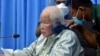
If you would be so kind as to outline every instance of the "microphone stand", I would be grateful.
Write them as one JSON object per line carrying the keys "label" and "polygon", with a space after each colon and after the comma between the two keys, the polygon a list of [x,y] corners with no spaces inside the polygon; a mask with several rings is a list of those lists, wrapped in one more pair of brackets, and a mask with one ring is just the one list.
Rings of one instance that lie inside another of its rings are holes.
{"label": "microphone stand", "polygon": [[[13,38],[17,38],[21,36],[18,34],[14,34],[8,37],[0,37],[1,38],[3,39],[4,38],[11,38],[9,37]],[[2,40],[0,39],[0,53],[2,53],[1,50],[2,44]]]}

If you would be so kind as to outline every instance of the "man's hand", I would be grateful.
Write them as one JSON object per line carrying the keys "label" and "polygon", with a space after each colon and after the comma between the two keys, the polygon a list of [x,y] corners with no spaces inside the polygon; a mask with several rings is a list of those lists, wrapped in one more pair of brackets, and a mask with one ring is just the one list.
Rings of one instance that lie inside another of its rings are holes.
{"label": "man's hand", "polygon": [[66,20],[65,22],[66,26],[72,29],[76,29],[77,30],[82,34],[84,38],[90,46],[94,48],[99,48],[96,46],[98,46],[96,38],[96,35],[87,29],[85,26],[81,25],[77,25],[74,21],[73,19],[71,20]]}

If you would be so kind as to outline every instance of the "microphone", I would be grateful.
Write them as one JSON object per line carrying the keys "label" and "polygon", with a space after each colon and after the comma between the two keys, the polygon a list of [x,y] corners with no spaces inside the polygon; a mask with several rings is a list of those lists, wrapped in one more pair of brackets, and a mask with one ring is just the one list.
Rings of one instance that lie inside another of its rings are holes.
{"label": "microphone", "polygon": [[1,38],[10,38],[8,37],[17,38],[21,36],[18,34],[12,34],[11,36],[7,37],[0,37]]}
{"label": "microphone", "polygon": [[21,36],[18,34],[14,34],[10,37],[17,38]]}

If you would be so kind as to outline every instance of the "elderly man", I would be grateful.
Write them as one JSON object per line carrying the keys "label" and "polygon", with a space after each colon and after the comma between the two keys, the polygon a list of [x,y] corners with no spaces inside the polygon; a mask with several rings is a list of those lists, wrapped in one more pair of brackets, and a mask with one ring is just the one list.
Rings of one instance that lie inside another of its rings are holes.
{"label": "elderly man", "polygon": [[[55,4],[55,7],[56,5],[59,9],[63,10],[63,11],[65,15],[64,14],[64,19],[70,19],[71,17],[69,14],[68,16],[69,10],[68,6],[65,6],[65,2],[67,2],[67,0],[54,0]],[[39,24],[40,25],[39,23],[36,31],[36,36],[39,37],[41,33],[40,28]]]}
{"label": "elderly man", "polygon": [[[64,16],[61,10],[60,10],[55,6],[51,6],[46,8],[42,11],[40,18],[40,27],[41,33],[40,37],[27,48],[25,48],[22,50],[17,50],[13,51],[11,56],[83,56],[83,49],[80,44],[77,38],[78,38],[74,32],[70,30],[66,29],[67,28],[63,25],[64,23]],[[55,29],[60,29],[56,31]],[[10,52],[8,52],[10,53],[12,52]]]}

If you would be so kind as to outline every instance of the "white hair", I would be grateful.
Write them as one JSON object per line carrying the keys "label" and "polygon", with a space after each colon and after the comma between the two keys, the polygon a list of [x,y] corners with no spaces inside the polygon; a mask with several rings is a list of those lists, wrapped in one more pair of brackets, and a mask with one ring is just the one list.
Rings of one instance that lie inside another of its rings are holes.
{"label": "white hair", "polygon": [[43,13],[47,13],[45,12],[49,10],[50,16],[51,21],[52,20],[54,27],[56,24],[58,20],[61,24],[64,24],[64,15],[62,11],[60,9],[55,6],[49,6],[45,8],[42,12]]}

